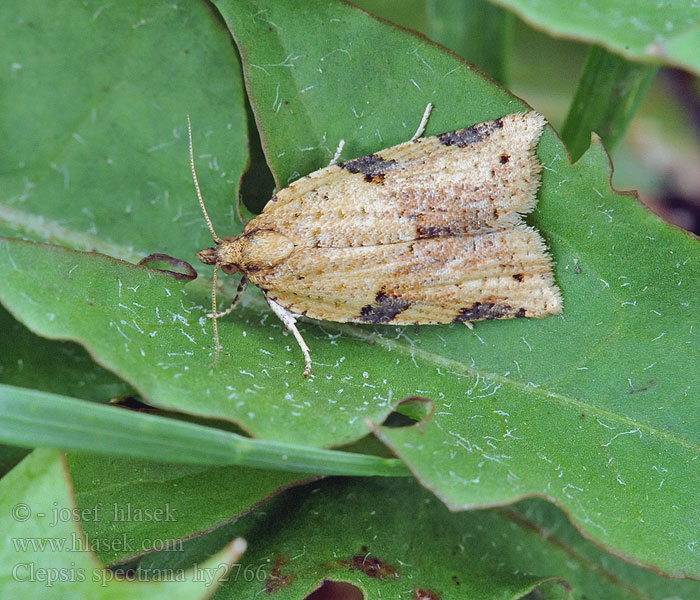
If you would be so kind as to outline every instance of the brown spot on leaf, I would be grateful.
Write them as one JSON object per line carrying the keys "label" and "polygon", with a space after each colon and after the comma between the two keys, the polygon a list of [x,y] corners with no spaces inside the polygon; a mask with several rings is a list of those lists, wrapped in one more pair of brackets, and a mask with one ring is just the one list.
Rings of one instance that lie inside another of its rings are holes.
{"label": "brown spot on leaf", "polygon": [[458,314],[453,321],[456,322],[465,322],[479,320],[487,320],[501,318],[507,315],[512,311],[512,307],[508,305],[499,305],[492,302],[483,303],[477,302],[470,306],[461,308]]}
{"label": "brown spot on leaf", "polygon": [[450,146],[455,145],[459,147],[465,147],[468,145],[482,141],[490,136],[494,131],[503,127],[503,122],[501,118],[490,122],[480,123],[464,129],[444,133],[438,136],[439,141],[444,145]]}
{"label": "brown spot on leaf", "polygon": [[374,304],[366,305],[362,307],[359,319],[363,322],[374,324],[383,323],[387,323],[394,319],[397,315],[409,308],[411,304],[409,301],[390,293],[385,293],[383,289],[377,293]]}
{"label": "brown spot on leaf", "polygon": [[378,558],[371,555],[363,545],[362,554],[353,555],[348,565],[351,570],[357,570],[362,572],[366,575],[371,578],[384,580],[398,577],[398,569],[394,566]]}
{"label": "brown spot on leaf", "polygon": [[412,600],[438,600],[440,597],[436,592],[423,588],[415,588],[413,591]]}
{"label": "brown spot on leaf", "polygon": [[288,561],[286,557],[279,557],[272,565],[271,571],[265,579],[264,590],[266,593],[271,594],[290,585],[295,578],[295,575],[291,574],[283,575],[280,568],[285,565]]}

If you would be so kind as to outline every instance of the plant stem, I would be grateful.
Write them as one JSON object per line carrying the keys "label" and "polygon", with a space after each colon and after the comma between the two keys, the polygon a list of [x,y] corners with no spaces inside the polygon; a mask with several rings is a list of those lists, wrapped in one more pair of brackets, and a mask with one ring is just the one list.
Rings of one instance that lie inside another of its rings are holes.
{"label": "plant stem", "polygon": [[267,440],[252,439],[219,429],[179,420],[137,412],[43,392],[0,384],[0,443],[25,447],[48,447],[130,457],[160,462],[213,465],[235,465],[321,475],[371,476],[407,476],[411,473],[400,460],[350,452],[323,449]]}
{"label": "plant stem", "polygon": [[656,74],[658,67],[631,62],[598,46],[592,46],[590,50],[573,100],[561,133],[563,140],[569,149],[574,163],[585,152],[590,143],[591,132],[595,132],[600,136],[608,151],[612,151],[624,133],[629,122]]}
{"label": "plant stem", "polygon": [[500,83],[505,86],[507,78],[507,58],[510,53],[513,25],[513,14],[484,0],[426,0],[426,10],[427,32],[430,38],[452,50]]}

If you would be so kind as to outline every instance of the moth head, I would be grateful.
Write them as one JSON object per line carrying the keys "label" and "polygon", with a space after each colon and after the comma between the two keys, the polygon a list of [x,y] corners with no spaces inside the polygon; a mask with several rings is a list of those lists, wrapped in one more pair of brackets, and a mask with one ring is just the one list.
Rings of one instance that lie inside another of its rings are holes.
{"label": "moth head", "polygon": [[196,253],[196,257],[205,264],[210,265],[214,265],[218,262],[217,253],[217,247],[211,248],[206,248]]}
{"label": "moth head", "polygon": [[242,272],[238,267],[240,260],[240,243],[239,239],[232,236],[216,239],[214,247],[206,248],[196,253],[196,257],[205,264],[210,265],[219,265],[225,273],[230,274]]}

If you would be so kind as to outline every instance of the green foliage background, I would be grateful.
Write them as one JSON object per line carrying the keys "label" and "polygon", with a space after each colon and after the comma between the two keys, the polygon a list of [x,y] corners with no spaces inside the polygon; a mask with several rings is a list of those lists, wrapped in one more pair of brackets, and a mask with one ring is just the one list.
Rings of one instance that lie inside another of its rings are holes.
{"label": "green foliage background", "polygon": [[[528,108],[523,102],[443,48],[340,2],[260,0],[212,3],[63,3],[13,2],[0,15],[2,73],[0,175],[0,298],[3,329],[11,333],[0,357],[0,440],[9,444],[70,449],[66,460],[54,451],[36,451],[0,480],[0,523],[5,534],[0,586],[14,597],[50,595],[53,586],[18,580],[16,565],[25,561],[68,570],[76,552],[18,551],[16,538],[73,536],[70,522],[59,532],[38,515],[61,507],[169,507],[174,521],[150,520],[82,519],[80,525],[102,563],[141,566],[153,577],[169,568],[184,572],[240,535],[246,538],[249,551],[229,545],[225,559],[264,574],[263,580],[236,575],[216,590],[217,597],[254,597],[271,587],[279,598],[303,598],[326,578],[351,582],[371,597],[432,593],[441,597],[519,598],[536,588],[542,597],[694,598],[699,584],[659,576],[698,578],[698,415],[700,256],[696,239],[653,218],[632,196],[612,191],[610,161],[597,138],[573,166],[561,139],[548,127],[537,150],[545,169],[537,209],[529,219],[547,239],[566,306],[562,317],[477,324],[472,333],[461,327],[369,327],[305,321],[300,329],[311,346],[315,376],[303,381],[301,355],[253,289],[238,312],[219,324],[226,356],[212,369],[212,327],[205,317],[211,273],[196,264],[200,277],[190,284],[133,263],[155,251],[187,260],[211,242],[193,193],[187,158],[185,114],[192,117],[196,161],[209,212],[220,236],[240,232],[234,206],[246,165],[255,164],[243,186],[252,209],[272,190],[328,163],[340,138],[346,139],[343,159],[362,155],[410,138],[427,102],[434,103],[428,136]],[[599,2],[597,19],[617,10],[608,30],[589,38],[586,28],[513,1],[516,11],[543,28],[616,48],[626,44],[628,58],[662,60],[624,26],[634,17],[653,30],[661,21],[638,5],[629,15],[611,3]],[[598,60],[628,74],[625,110],[605,114],[608,146],[616,144],[656,67],[631,65],[599,48]],[[665,6],[674,34],[654,38],[670,62],[696,70],[693,14]],[[66,575],[62,590],[74,597],[146,593],[139,583],[102,586]],[[425,422],[403,428],[381,424],[394,411],[412,414],[411,395],[428,398],[435,412]],[[97,405],[112,398],[136,395],[159,412],[161,419]],[[583,124],[571,141],[602,122],[595,103],[574,103]],[[478,5],[496,23],[507,31],[512,16],[489,5]],[[425,3],[428,29],[440,23],[440,3]],[[309,480],[326,473],[387,477]],[[10,466],[20,455],[9,445],[1,457]],[[12,511],[19,502],[31,509],[26,521]],[[183,583],[169,588],[190,598],[194,592]],[[351,454],[320,450],[350,444]],[[172,551],[160,551],[154,540],[168,540]],[[597,80],[598,95],[614,84]],[[95,569],[88,558],[73,568]],[[498,39],[504,58],[508,36]]]}

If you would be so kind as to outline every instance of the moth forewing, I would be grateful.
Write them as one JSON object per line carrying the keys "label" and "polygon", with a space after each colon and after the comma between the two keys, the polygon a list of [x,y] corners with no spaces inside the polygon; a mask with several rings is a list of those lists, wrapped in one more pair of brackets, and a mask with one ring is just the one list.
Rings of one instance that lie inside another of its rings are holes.
{"label": "moth forewing", "polygon": [[274,195],[261,214],[250,221],[241,235],[198,255],[202,261],[239,273],[262,290],[271,307],[297,339],[306,360],[305,376],[310,370],[309,352],[294,323],[297,315],[323,320],[377,324],[432,324],[518,317],[542,317],[561,312],[561,299],[553,278],[551,261],[537,231],[523,223],[521,216],[534,208],[541,167],[535,153],[545,120],[535,112],[513,114],[433,137],[418,138],[369,155],[333,165],[307,175]]}

